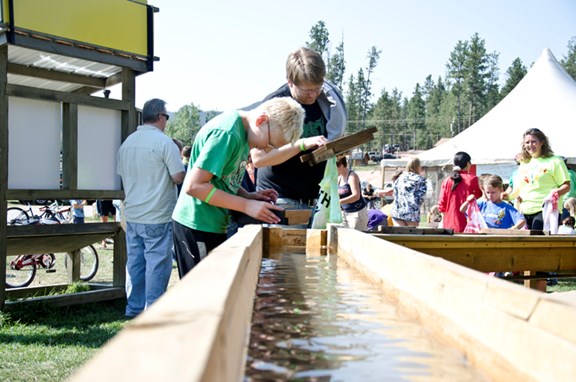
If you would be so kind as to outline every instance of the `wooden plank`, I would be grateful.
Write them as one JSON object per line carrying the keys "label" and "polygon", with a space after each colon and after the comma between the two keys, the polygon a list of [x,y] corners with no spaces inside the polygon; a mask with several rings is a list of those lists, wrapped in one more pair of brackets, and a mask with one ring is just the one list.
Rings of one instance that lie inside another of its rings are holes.
{"label": "wooden plank", "polygon": [[126,278],[126,268],[127,256],[126,239],[126,235],[124,229],[119,229],[117,233],[113,238],[114,242],[113,255],[113,286],[122,288],[125,286]]}
{"label": "wooden plank", "polygon": [[571,271],[576,269],[576,237],[572,238],[560,235],[548,236],[526,236],[458,235],[451,236],[433,235],[385,235],[373,234],[373,236],[434,256],[441,257],[447,260],[482,272],[503,271],[520,272],[528,270],[533,271]]}
{"label": "wooden plank", "polygon": [[97,97],[47,89],[37,88],[12,84],[8,84],[6,92],[10,96],[37,99],[66,103],[90,106],[114,110],[128,110],[130,106],[129,102],[120,100]]}
{"label": "wooden plank", "polygon": [[429,256],[385,240],[380,244],[371,237],[354,230],[339,229],[337,234],[338,240],[338,256],[382,288],[383,292],[397,299],[399,306],[418,315],[428,330],[444,339],[463,352],[465,358],[485,372],[490,380],[572,380],[576,374],[576,337],[573,329],[576,307],[552,303],[549,296],[460,266],[436,257]]}
{"label": "wooden plank", "polygon": [[[20,305],[35,302],[41,302],[41,303],[49,306],[60,307],[81,304],[105,301],[124,298],[126,297],[124,288],[111,287],[82,292],[78,292],[71,294],[65,294],[27,298],[26,300],[14,301],[10,301],[5,304],[10,305]],[[19,288],[19,294],[13,293],[9,289],[9,296],[23,296],[22,293],[27,288]],[[34,296],[31,290],[27,290],[26,296]],[[59,290],[53,287],[52,291]],[[64,289],[68,286],[67,285],[63,285]]]}
{"label": "wooden plank", "polygon": [[488,228],[484,228],[480,230],[480,234],[486,234],[503,235],[524,236],[545,235],[546,233],[540,230],[510,229],[500,229]]}
{"label": "wooden plank", "polygon": [[[138,56],[132,54],[128,55],[124,54],[110,54],[110,49],[108,48],[102,50],[96,46],[90,46],[84,43],[81,48],[78,44],[61,43],[53,41],[50,39],[37,38],[27,33],[15,33],[13,44],[31,49],[58,54],[59,55],[78,58],[84,60],[113,65],[121,67],[129,67],[138,72],[145,73],[152,70],[151,66],[154,58],[151,52],[149,57],[145,60]],[[148,28],[153,28],[150,24]]]}
{"label": "wooden plank", "polygon": [[281,247],[282,245],[283,236],[282,232],[282,228],[278,227],[271,227],[263,231],[264,238],[264,242],[267,249]]}
{"label": "wooden plank", "polygon": [[93,91],[105,88],[106,86],[106,79],[72,73],[68,73],[55,70],[50,70],[37,67],[24,65],[13,63],[8,63],[8,72],[12,74],[45,79],[62,82],[67,82],[77,84],[86,85],[97,89],[93,89]]}
{"label": "wooden plank", "polygon": [[114,237],[120,228],[118,223],[93,223],[89,224],[72,224],[50,225],[20,226],[7,226],[7,247],[6,254],[10,256],[23,254],[38,253],[71,252],[78,249],[97,242],[109,237]]}
{"label": "wooden plank", "polygon": [[406,234],[429,235],[453,235],[454,233],[453,229],[435,228],[406,227],[388,226],[379,226],[377,233],[389,234],[408,235]]}
{"label": "wooden plank", "polygon": [[295,225],[308,224],[313,211],[310,209],[286,209],[284,212],[286,218],[289,225]]}
{"label": "wooden plank", "polygon": [[62,189],[77,189],[78,179],[78,104],[63,103],[62,106],[63,121],[62,142]]}
{"label": "wooden plank", "polygon": [[70,224],[39,225],[17,226],[7,226],[7,238],[16,238],[42,236],[80,235],[89,234],[115,234],[120,228],[119,223],[113,222],[109,222],[105,223]]}
{"label": "wooden plank", "polygon": [[[8,171],[5,170],[9,168],[8,161],[9,121],[8,108],[8,98],[6,92],[7,82],[8,45],[6,42],[6,36],[4,32],[0,37],[0,166],[2,170],[0,172],[0,215],[2,219],[6,219],[7,203],[6,191],[8,187]],[[6,295],[4,285],[5,275],[7,241],[6,236],[6,225],[4,220],[0,225],[0,279],[3,283],[0,287],[0,309],[3,307]]]}
{"label": "wooden plank", "polygon": [[286,247],[286,246],[300,248],[305,248],[306,244],[306,229],[295,228],[291,228],[288,226],[282,226],[278,227],[266,227],[264,230],[264,239],[267,244],[266,245],[267,249]]}
{"label": "wooden plank", "polygon": [[309,154],[302,155],[300,159],[303,164],[307,162],[312,166],[330,158],[344,153],[355,147],[368,142],[374,139],[374,133],[378,130],[374,127],[372,127],[353,134],[348,135],[329,142],[325,145],[320,147]]}
{"label": "wooden plank", "polygon": [[246,347],[250,326],[254,296],[262,258],[262,225],[250,225],[240,229],[235,235],[215,249],[174,287],[169,290],[152,306],[130,323],[89,361],[71,377],[71,381],[137,380],[142,382],[163,380],[178,381],[237,381],[242,379],[246,360]]}
{"label": "wooden plank", "polygon": [[124,190],[88,190],[66,189],[25,189],[11,189],[6,191],[6,200],[22,200],[45,199],[58,199],[62,200],[79,199],[124,199]]}
{"label": "wooden plank", "polygon": [[48,295],[56,293],[60,293],[64,291],[68,288],[69,284],[46,284],[48,285],[33,286],[18,288],[11,288],[6,290],[7,297],[11,299],[20,299],[39,296]]}
{"label": "wooden plank", "polygon": [[564,235],[540,236],[521,236],[473,235],[398,235],[373,233],[372,235],[385,240],[408,246],[412,248],[483,248],[487,249],[498,248],[522,249],[557,248],[576,248],[576,236]]}
{"label": "wooden plank", "polygon": [[326,255],[327,237],[327,231],[324,229],[308,229],[306,232],[306,254],[313,255]]}

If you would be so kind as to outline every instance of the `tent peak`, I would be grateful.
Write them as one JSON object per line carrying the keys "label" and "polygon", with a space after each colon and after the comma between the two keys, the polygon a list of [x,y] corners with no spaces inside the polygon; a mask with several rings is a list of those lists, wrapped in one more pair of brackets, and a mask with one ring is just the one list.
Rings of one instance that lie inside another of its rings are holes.
{"label": "tent peak", "polygon": [[554,61],[558,61],[557,60],[552,52],[549,48],[544,48],[538,60],[542,59],[546,59]]}

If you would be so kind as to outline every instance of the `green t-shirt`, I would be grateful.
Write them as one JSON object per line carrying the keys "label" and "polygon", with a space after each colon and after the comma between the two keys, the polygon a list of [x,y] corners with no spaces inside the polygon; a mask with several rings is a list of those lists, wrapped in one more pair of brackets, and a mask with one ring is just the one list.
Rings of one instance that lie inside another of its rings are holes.
{"label": "green t-shirt", "polygon": [[[562,158],[557,156],[546,158],[533,158],[527,163],[522,163],[518,169],[518,173],[514,183],[514,187],[520,186],[520,196],[522,199],[520,206],[521,212],[525,214],[534,214],[542,211],[542,207],[544,200],[549,194],[552,189],[555,189],[570,179],[567,168]],[[562,207],[559,200],[559,210]]]}
{"label": "green t-shirt", "polygon": [[576,173],[574,170],[568,169],[569,176],[570,180],[570,189],[569,193],[565,194],[565,198],[563,199],[566,199],[570,197],[576,197]]}
{"label": "green t-shirt", "polygon": [[[210,182],[218,189],[236,195],[240,187],[248,159],[249,149],[246,132],[243,126],[242,121],[238,113],[234,111],[222,114],[211,120],[200,129],[194,141],[191,152],[189,175],[192,168],[197,167],[212,173],[213,177]],[[229,222],[228,210],[210,205],[181,191],[172,216],[175,221],[187,227],[201,231],[215,233],[225,233]]]}

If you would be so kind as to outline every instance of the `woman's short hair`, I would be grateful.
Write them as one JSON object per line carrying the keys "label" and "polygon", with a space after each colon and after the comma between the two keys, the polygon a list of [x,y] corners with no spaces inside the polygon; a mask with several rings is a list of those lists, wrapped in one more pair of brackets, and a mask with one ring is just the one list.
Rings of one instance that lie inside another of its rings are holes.
{"label": "woman's short hair", "polygon": [[337,167],[346,167],[348,166],[346,156],[342,155],[343,156],[338,157],[336,161],[336,163]]}

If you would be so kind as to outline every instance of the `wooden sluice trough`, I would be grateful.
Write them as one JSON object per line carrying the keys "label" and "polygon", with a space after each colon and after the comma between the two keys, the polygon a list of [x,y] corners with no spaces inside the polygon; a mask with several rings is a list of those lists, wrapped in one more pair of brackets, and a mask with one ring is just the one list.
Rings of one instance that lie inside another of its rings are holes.
{"label": "wooden sluice trough", "polygon": [[[333,226],[328,231],[247,226],[213,252],[176,286],[168,291],[153,307],[131,322],[72,377],[72,381],[130,380],[147,381],[239,381],[243,379],[254,295],[263,253],[282,247],[291,250],[308,248],[307,255],[319,255],[321,246],[326,242],[329,254],[334,255],[379,287],[403,309],[414,314],[426,328],[461,352],[476,368],[495,381],[567,381],[576,379],[576,304],[502,280],[437,256],[431,256],[393,241],[400,241],[399,235],[381,236]],[[560,259],[574,261],[576,252],[572,246],[572,251],[562,249]],[[471,256],[456,235],[452,240],[462,246],[462,258]],[[485,253],[491,258],[497,258],[495,246],[487,246]],[[521,261],[522,253],[517,254],[514,261]],[[494,269],[492,264],[486,264],[487,269]]]}

